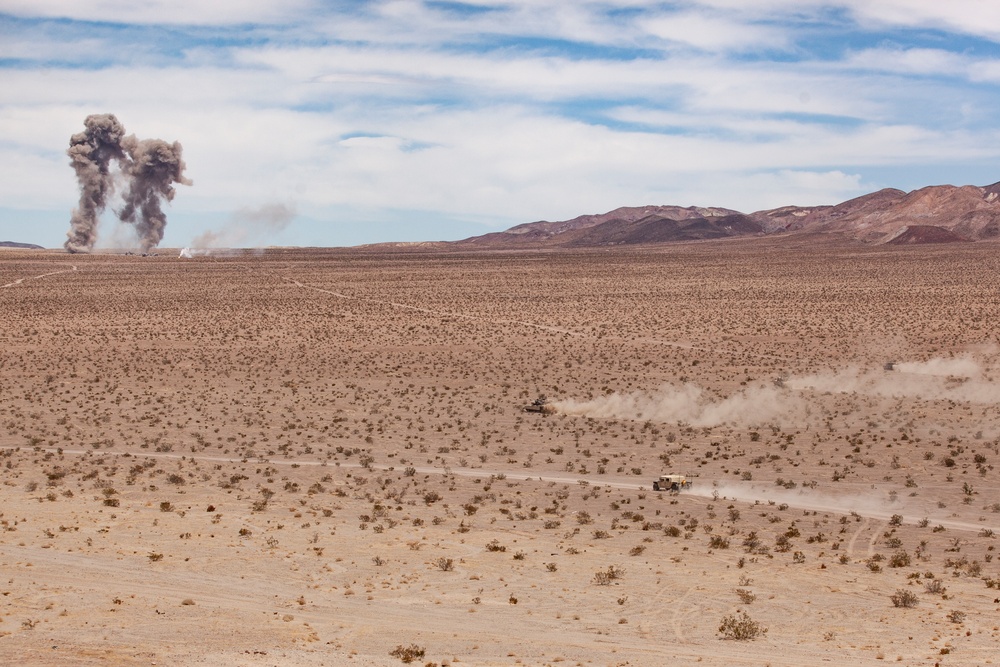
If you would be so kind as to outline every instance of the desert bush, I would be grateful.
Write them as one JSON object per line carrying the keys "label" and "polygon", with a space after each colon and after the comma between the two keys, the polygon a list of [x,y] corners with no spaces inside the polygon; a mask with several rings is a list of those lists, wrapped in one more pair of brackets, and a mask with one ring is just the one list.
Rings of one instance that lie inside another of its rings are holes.
{"label": "desert bush", "polygon": [[495,539],[486,544],[486,550],[490,552],[506,552],[506,545],[501,545],[497,539]]}
{"label": "desert bush", "polygon": [[756,595],[752,592],[746,589],[742,588],[738,588],[734,590],[741,602],[745,604],[750,604],[756,600]]}
{"label": "desert bush", "polygon": [[424,658],[425,654],[425,648],[414,644],[408,646],[398,645],[394,650],[389,653],[390,656],[397,658],[404,663],[408,664],[416,660]]}
{"label": "desert bush", "polygon": [[609,585],[614,581],[621,579],[625,575],[625,570],[610,564],[605,570],[601,570],[594,574],[594,584],[605,586]]}
{"label": "desert bush", "polygon": [[909,566],[911,561],[910,555],[905,551],[901,550],[894,553],[889,560],[889,567],[894,568]]}
{"label": "desert bush", "polygon": [[717,549],[725,549],[729,548],[729,541],[723,537],[719,535],[712,535],[710,539],[709,544],[710,548]]}
{"label": "desert bush", "polygon": [[752,619],[745,611],[741,610],[738,614],[734,614],[724,617],[719,627],[718,632],[726,639],[743,641],[750,640],[760,637],[766,634],[768,629]]}
{"label": "desert bush", "polygon": [[444,557],[439,557],[435,562],[435,566],[440,570],[446,572],[454,570],[454,564],[453,559]]}
{"label": "desert bush", "polygon": [[918,602],[918,597],[911,591],[903,589],[897,589],[895,593],[889,596],[894,606],[898,608],[911,608],[916,606]]}
{"label": "desert bush", "polygon": [[948,615],[948,620],[953,623],[959,624],[963,622],[966,617],[966,613],[960,610],[952,610]]}
{"label": "desert bush", "polygon": [[936,594],[944,594],[946,591],[942,581],[938,579],[932,579],[924,583],[924,588],[927,593]]}

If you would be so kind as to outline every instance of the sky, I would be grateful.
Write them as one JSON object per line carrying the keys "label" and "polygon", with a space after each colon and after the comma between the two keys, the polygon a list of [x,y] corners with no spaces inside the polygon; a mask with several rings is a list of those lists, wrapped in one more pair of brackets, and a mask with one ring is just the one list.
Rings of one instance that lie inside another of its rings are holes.
{"label": "sky", "polygon": [[[62,247],[79,192],[65,149],[89,113],[113,113],[136,137],[180,141],[192,186],[177,185],[162,246],[207,244],[255,247],[270,245],[348,246],[372,242],[454,240],[537,220],[556,220],[640,205],[720,206],[748,212],[786,205],[832,204],[889,186],[907,191],[933,184],[988,185],[1000,180],[1000,2],[989,0],[695,0],[682,1],[599,0],[338,1],[298,0],[0,0],[0,239]],[[115,221],[113,201],[103,218],[98,246],[128,246],[129,230]]]}

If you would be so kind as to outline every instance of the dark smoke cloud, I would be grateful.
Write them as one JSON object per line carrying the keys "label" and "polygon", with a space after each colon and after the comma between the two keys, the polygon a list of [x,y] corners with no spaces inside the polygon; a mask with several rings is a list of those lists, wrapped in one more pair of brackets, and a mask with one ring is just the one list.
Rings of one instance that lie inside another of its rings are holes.
{"label": "dark smoke cloud", "polygon": [[174,183],[191,185],[192,181],[183,176],[185,164],[181,157],[182,147],[179,142],[170,143],[157,139],[139,140],[133,135],[125,136],[125,129],[113,114],[94,114],[84,120],[86,130],[71,137],[68,153],[79,182],[81,194],[79,207],[73,210],[70,230],[64,247],[71,252],[90,252],[96,241],[99,218],[115,188],[115,175],[111,170],[112,161],[118,164],[120,175],[126,182],[123,207],[117,213],[120,221],[134,225],[142,251],[147,251],[162,241],[166,220],[161,208],[161,200],[171,201],[175,194]]}
{"label": "dark smoke cloud", "polygon": [[69,252],[89,252],[96,241],[96,232],[99,215],[104,210],[108,196],[114,191],[114,181],[109,169],[112,159],[120,163],[126,158],[120,143],[124,137],[124,128],[113,114],[89,115],[84,122],[86,130],[71,137],[68,153],[77,176],[81,191],[79,207],[73,210],[71,218],[71,228],[64,246]]}

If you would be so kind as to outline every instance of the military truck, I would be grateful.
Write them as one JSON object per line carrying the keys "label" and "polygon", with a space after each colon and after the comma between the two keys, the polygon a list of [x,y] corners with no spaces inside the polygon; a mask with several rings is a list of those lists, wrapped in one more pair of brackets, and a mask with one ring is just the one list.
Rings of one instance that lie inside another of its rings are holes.
{"label": "military truck", "polygon": [[659,491],[679,492],[683,489],[690,488],[692,483],[684,475],[676,474],[669,474],[665,475],[661,475],[658,479],[653,482],[653,491]]}

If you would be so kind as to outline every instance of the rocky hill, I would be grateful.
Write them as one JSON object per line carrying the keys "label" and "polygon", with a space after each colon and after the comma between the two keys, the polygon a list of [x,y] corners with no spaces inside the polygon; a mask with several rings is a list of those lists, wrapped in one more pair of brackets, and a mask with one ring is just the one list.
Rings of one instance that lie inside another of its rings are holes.
{"label": "rocky hill", "polygon": [[9,241],[0,241],[0,248],[34,249],[44,249],[43,247],[35,244],[15,242]]}
{"label": "rocky hill", "polygon": [[830,233],[873,244],[912,244],[966,242],[1000,239],[1000,183],[985,187],[944,185],[927,187],[907,193],[896,189],[885,189],[835,205],[808,207],[788,206],[746,214],[726,208],[662,206],[623,207],[603,214],[582,216],[559,222],[542,221],[518,225],[507,230],[466,239],[449,245],[471,248],[590,247],[663,243],[782,233]]}

